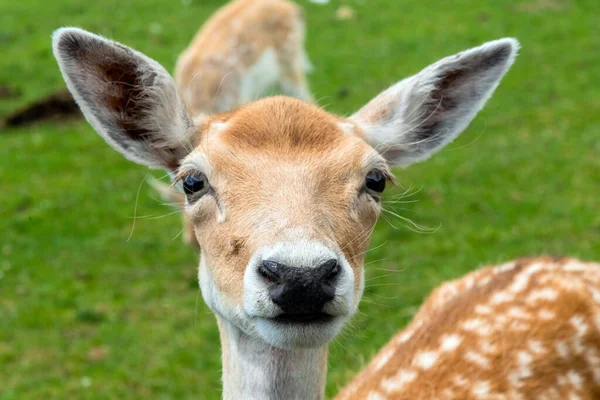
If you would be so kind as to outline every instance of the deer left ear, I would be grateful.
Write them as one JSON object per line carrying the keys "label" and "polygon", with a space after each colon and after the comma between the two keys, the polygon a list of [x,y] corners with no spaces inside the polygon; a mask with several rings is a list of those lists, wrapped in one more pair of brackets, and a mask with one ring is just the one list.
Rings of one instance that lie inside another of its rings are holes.
{"label": "deer left ear", "polygon": [[453,140],[465,129],[489,98],[514,61],[519,47],[518,40],[506,38],[486,43],[480,46],[443,59],[431,65],[416,75],[403,80],[381,93],[349,119],[356,124],[364,131],[367,141],[385,157],[391,165],[406,166],[427,158]]}
{"label": "deer left ear", "polygon": [[61,28],[53,33],[53,51],[68,87],[87,120],[106,142],[129,159],[140,164],[156,168],[164,168],[172,171],[177,168],[181,159],[191,151],[191,137],[194,131],[192,122],[178,94],[174,81],[163,67],[148,57],[123,45],[77,28]]}

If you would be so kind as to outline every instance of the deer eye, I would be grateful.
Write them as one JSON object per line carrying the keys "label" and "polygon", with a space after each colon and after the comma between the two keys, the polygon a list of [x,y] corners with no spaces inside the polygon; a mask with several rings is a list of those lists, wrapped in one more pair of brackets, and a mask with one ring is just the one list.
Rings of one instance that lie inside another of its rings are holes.
{"label": "deer eye", "polygon": [[183,182],[183,189],[185,193],[188,197],[192,197],[196,198],[200,196],[206,192],[208,188],[208,182],[206,177],[203,173],[196,172],[188,174],[184,179]]}
{"label": "deer eye", "polygon": [[383,192],[385,188],[386,184],[386,177],[381,171],[377,170],[373,170],[368,173],[366,177],[365,184],[366,188],[374,192],[379,193]]}

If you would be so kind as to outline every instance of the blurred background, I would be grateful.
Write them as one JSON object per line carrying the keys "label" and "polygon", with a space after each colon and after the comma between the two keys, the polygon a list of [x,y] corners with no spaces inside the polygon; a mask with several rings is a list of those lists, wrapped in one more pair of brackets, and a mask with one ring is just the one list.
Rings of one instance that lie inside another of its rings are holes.
{"label": "blurred background", "polygon": [[[405,326],[433,286],[478,267],[525,255],[562,254],[600,261],[600,4],[595,0],[452,1],[415,0],[333,0],[317,2],[299,1],[307,15],[307,50],[315,68],[309,79],[315,96],[326,110],[348,115],[389,85],[447,55],[503,36],[514,36],[522,42],[520,57],[484,109],[459,139],[429,161],[396,172],[400,186],[386,194],[386,209],[432,230],[420,230],[387,211],[376,228],[367,260],[367,283],[360,314],[331,347],[327,394],[333,396],[396,331]],[[180,241],[181,218],[159,200],[145,181],[148,174],[163,175],[132,164],[106,145],[81,118],[54,117],[51,121],[12,127],[5,125],[0,134],[0,399],[220,398],[220,351],[216,323],[200,297],[196,276],[197,255]],[[155,59],[172,72],[176,58],[209,15],[225,3],[217,0],[129,1],[24,0],[0,3],[0,114],[5,123],[18,111],[65,87],[51,53],[50,34],[59,26],[78,26],[130,45]]]}

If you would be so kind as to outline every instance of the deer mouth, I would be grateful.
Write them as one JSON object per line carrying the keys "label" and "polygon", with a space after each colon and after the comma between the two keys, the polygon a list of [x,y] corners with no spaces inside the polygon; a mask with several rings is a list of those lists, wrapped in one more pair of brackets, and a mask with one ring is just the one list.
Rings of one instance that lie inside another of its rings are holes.
{"label": "deer mouth", "polygon": [[303,324],[322,323],[326,323],[332,321],[335,317],[331,315],[323,312],[317,312],[315,313],[283,313],[276,317],[272,318],[273,321],[284,324]]}

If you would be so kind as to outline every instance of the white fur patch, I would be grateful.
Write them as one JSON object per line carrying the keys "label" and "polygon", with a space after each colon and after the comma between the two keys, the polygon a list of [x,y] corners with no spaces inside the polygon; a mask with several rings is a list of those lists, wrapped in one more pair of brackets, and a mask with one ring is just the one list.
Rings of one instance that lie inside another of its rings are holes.
{"label": "white fur patch", "polygon": [[240,97],[240,103],[246,103],[257,99],[262,94],[277,82],[279,81],[281,73],[277,59],[277,54],[273,48],[269,48],[264,51],[255,64],[248,69],[242,77],[241,83],[239,91]]}
{"label": "white fur patch", "polygon": [[556,314],[554,312],[544,308],[538,311],[538,315],[540,319],[547,320],[551,320],[555,318],[556,316]]}
{"label": "white fur patch", "polygon": [[464,358],[469,361],[483,368],[488,369],[490,368],[491,364],[490,360],[486,357],[480,353],[473,351],[469,351],[465,353]]}
{"label": "white fur patch", "polygon": [[383,354],[379,356],[375,363],[375,370],[378,371],[386,365],[389,360],[393,357],[396,351],[392,348],[386,350]]}
{"label": "white fur patch", "polygon": [[569,346],[563,341],[559,341],[555,343],[555,347],[556,351],[561,358],[565,359],[569,359],[570,357],[570,353]]}
{"label": "white fur patch", "polygon": [[551,288],[544,288],[536,291],[532,291],[526,299],[526,303],[534,303],[540,300],[544,300],[551,301],[556,300],[558,296],[558,292]]}
{"label": "white fur patch", "polygon": [[491,298],[490,303],[493,305],[497,305],[513,301],[514,300],[514,296],[505,292],[499,292],[494,294]]}
{"label": "white fur patch", "polygon": [[426,370],[430,368],[434,365],[438,358],[438,353],[434,351],[424,351],[426,352],[421,352],[416,355],[413,360],[412,364],[422,369]]}
{"label": "white fur patch", "polygon": [[418,374],[414,371],[410,370],[400,370],[393,376],[385,380],[381,383],[381,387],[388,393],[400,391],[406,384],[412,382],[416,379]]}
{"label": "white fur patch", "polygon": [[473,396],[478,399],[487,399],[490,393],[490,382],[488,381],[484,381],[480,382],[476,382],[473,386],[472,391]]}
{"label": "white fur patch", "polygon": [[440,351],[445,352],[450,352],[456,350],[461,343],[463,338],[459,335],[455,334],[448,334],[450,335],[445,335],[441,338],[441,342]]}

